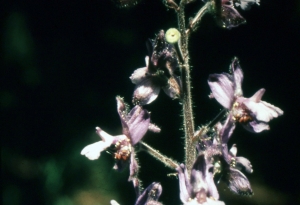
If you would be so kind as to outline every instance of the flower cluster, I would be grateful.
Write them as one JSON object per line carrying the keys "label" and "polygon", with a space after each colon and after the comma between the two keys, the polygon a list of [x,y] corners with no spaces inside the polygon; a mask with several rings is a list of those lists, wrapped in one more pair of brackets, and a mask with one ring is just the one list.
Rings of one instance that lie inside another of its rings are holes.
{"label": "flower cluster", "polygon": [[[146,66],[135,70],[130,77],[131,82],[135,85],[132,101],[134,106],[130,111],[122,98],[117,97],[117,110],[122,124],[122,135],[111,136],[99,127],[96,127],[96,132],[102,140],[87,146],[80,153],[91,160],[98,159],[102,151],[109,149],[113,154],[115,161],[114,169],[120,171],[129,166],[130,173],[129,180],[133,183],[137,196],[136,205],[162,205],[158,200],[163,191],[160,183],[152,182],[141,194],[140,187],[140,181],[138,177],[138,167],[134,147],[138,143],[151,155],[162,162],[167,166],[177,171],[180,190],[180,199],[184,205],[224,205],[224,202],[220,201],[215,179],[225,182],[230,191],[238,195],[249,196],[254,194],[245,172],[249,174],[253,172],[252,165],[248,159],[237,155],[237,148],[235,144],[229,149],[228,144],[237,124],[241,124],[245,129],[253,133],[258,133],[270,129],[268,122],[284,113],[281,109],[262,100],[265,89],[258,90],[251,98],[243,97],[242,84],[244,75],[237,57],[232,60],[229,73],[211,74],[208,79],[208,84],[211,90],[210,97],[215,99],[223,106],[226,113],[216,118],[207,125],[195,131],[193,120],[192,106],[190,94],[190,83],[187,46],[187,37],[195,30],[195,26],[203,14],[205,10],[213,13],[221,26],[228,29],[235,27],[246,22],[236,9],[236,7],[246,10],[255,4],[259,4],[259,0],[204,0],[205,4],[191,21],[190,26],[187,30],[182,25],[180,32],[176,29],[169,29],[166,34],[162,29],[155,38],[147,41],[148,56],[145,57]],[[183,112],[185,131],[185,163],[178,163],[141,141],[148,130],[155,132],[160,132],[160,128],[150,122],[150,113],[143,107],[153,102],[158,96],[161,89],[172,99],[178,98],[183,105]],[[179,6],[172,0],[166,0],[163,4],[179,13],[184,12],[184,5],[192,2],[194,0],[182,0]],[[118,5],[127,7],[135,4],[139,1],[112,0]],[[181,18],[185,15],[179,16],[180,25],[185,23]],[[112,200],[110,205],[119,205],[116,201]]]}

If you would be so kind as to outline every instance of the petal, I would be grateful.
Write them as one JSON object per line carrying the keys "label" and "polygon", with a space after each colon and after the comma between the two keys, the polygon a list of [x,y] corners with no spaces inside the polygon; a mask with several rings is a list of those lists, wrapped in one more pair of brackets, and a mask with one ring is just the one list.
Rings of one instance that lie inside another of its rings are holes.
{"label": "petal", "polygon": [[127,136],[129,136],[130,135],[129,130],[127,123],[128,119],[128,108],[129,106],[124,102],[123,98],[122,98],[118,96],[117,98],[116,96],[117,104],[117,110],[121,121],[122,127],[122,133]]}
{"label": "petal", "polygon": [[110,203],[112,205],[120,205],[117,201],[113,200],[111,200]]}
{"label": "petal", "polygon": [[177,167],[178,174],[180,190],[180,198],[182,202],[183,203],[187,203],[189,198],[190,198],[189,191],[188,191],[190,188],[191,187],[188,180],[187,171],[184,165],[185,164],[181,164],[181,165]]}
{"label": "petal", "polygon": [[259,90],[249,99],[252,101],[258,103],[262,100],[261,99],[265,92],[265,89],[263,88]]}
{"label": "petal", "polygon": [[237,6],[241,6],[239,7],[244,10],[249,10],[253,4],[255,4],[259,5],[260,1],[261,0],[240,0],[239,2],[235,2],[236,7]]}
{"label": "petal", "polygon": [[227,118],[223,126],[219,132],[219,135],[222,142],[222,144],[227,144],[227,143],[229,140],[235,128],[235,124],[233,120],[232,121],[232,116],[229,114],[227,117]]}
{"label": "petal", "polygon": [[148,130],[155,133],[159,133],[161,130],[158,126],[152,123],[149,123]]}
{"label": "petal", "polygon": [[246,100],[245,99],[244,104],[253,114],[255,118],[259,121],[266,122],[266,123],[273,119],[273,118],[277,118],[279,116],[283,114],[283,112],[280,108],[276,107],[275,106],[264,101],[261,101],[258,103],[255,102],[250,100]]}
{"label": "petal", "polygon": [[229,172],[227,175],[228,188],[233,192],[240,195],[253,195],[249,180],[247,178],[243,173],[236,169],[232,168],[230,168]]}
{"label": "petal", "polygon": [[234,143],[229,151],[229,153],[230,153],[232,157],[236,157],[237,151],[236,143],[235,145]]}
{"label": "petal", "polygon": [[202,205],[225,205],[225,203],[221,201],[214,200],[209,198],[207,198],[207,202],[206,202]]}
{"label": "petal", "polygon": [[230,28],[236,27],[242,24],[246,23],[246,21],[232,5],[231,6],[223,4],[220,12],[217,16],[217,19],[220,26],[227,29],[232,29]]}
{"label": "petal", "polygon": [[85,155],[88,159],[93,160],[95,160],[99,158],[100,157],[100,153],[104,150],[110,146],[110,144],[103,142],[105,141],[100,141],[95,143],[94,143],[86,146],[81,152],[81,155]]}
{"label": "petal", "polygon": [[99,127],[96,127],[96,133],[100,136],[104,143],[105,142],[109,147],[115,139],[116,138],[112,136],[107,133]]}
{"label": "petal", "polygon": [[148,68],[146,67],[142,67],[144,68],[139,68],[134,71],[130,77],[131,82],[134,84],[138,84],[146,78],[147,78],[147,74]]}
{"label": "petal", "polygon": [[171,98],[174,99],[179,97],[181,93],[181,82],[179,77],[177,78],[173,76],[171,77],[170,77],[166,86],[162,87],[162,88],[167,95]]}
{"label": "petal", "polygon": [[136,86],[133,96],[133,103],[136,104],[143,105],[148,104],[155,100],[156,99],[158,95],[161,87],[152,82],[151,77],[149,77],[145,79]]}
{"label": "petal", "polygon": [[253,120],[255,121],[252,121],[242,126],[245,128],[245,129],[251,132],[257,133],[261,132],[265,130],[269,130],[270,128],[268,124],[264,122],[260,122]]}
{"label": "petal", "polygon": [[139,167],[137,160],[135,158],[135,153],[133,147],[132,147],[130,159],[130,174],[129,181],[132,181],[137,176]]}
{"label": "petal", "polygon": [[162,185],[161,187],[160,183],[154,182],[148,186],[138,198],[135,204],[136,205],[145,205],[149,204],[146,202],[151,202],[156,201],[158,200],[162,192]]}
{"label": "petal", "polygon": [[235,96],[243,96],[243,92],[241,87],[243,79],[243,72],[240,66],[238,58],[235,57],[232,62],[231,64],[231,68],[233,73],[234,79],[234,83],[235,89],[234,87],[235,92]]}
{"label": "petal", "polygon": [[234,85],[227,75],[223,74],[213,74],[209,76],[208,85],[209,83],[210,88],[215,99],[224,107],[228,109],[231,109],[233,103],[234,97]]}
{"label": "petal", "polygon": [[133,109],[134,111],[131,115],[131,116],[127,123],[128,125],[131,140],[131,144],[134,145],[139,142],[146,133],[148,129],[150,121],[150,114],[140,106],[136,105]]}
{"label": "petal", "polygon": [[240,170],[243,170],[241,169],[245,168],[245,171],[249,173],[252,173],[253,171],[251,163],[247,158],[241,157],[237,157],[235,158],[236,160],[236,168]]}

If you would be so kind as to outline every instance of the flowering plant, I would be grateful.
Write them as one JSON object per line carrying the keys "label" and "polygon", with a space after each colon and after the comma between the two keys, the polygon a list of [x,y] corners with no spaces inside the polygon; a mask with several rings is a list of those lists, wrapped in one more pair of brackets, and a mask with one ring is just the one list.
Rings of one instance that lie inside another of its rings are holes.
{"label": "flowering plant", "polygon": [[[146,56],[146,66],[134,70],[129,80],[135,85],[132,100],[134,106],[130,112],[122,98],[117,97],[117,110],[120,117],[122,128],[122,135],[113,137],[97,126],[95,131],[103,140],[84,147],[81,153],[91,160],[99,159],[101,151],[111,149],[116,163],[114,169],[121,171],[128,167],[130,172],[129,179],[132,183],[137,195],[136,205],[162,204],[158,201],[162,191],[162,187],[158,182],[153,182],[142,192],[140,180],[138,173],[139,167],[134,147],[139,145],[145,151],[168,167],[177,172],[180,190],[178,195],[183,204],[224,204],[220,199],[216,184],[216,179],[220,179],[226,183],[229,189],[235,194],[251,196],[253,192],[249,181],[243,171],[250,173],[253,171],[250,161],[246,158],[237,156],[236,144],[228,151],[228,142],[238,123],[251,132],[258,133],[269,129],[269,121],[283,114],[281,109],[271,104],[261,100],[266,89],[260,89],[251,98],[244,98],[241,84],[244,77],[238,58],[234,57],[230,66],[229,73],[215,74],[209,75],[208,84],[212,92],[210,96],[220,103],[224,108],[214,120],[196,130],[194,124],[194,119],[192,107],[190,61],[188,47],[189,37],[195,33],[204,14],[210,13],[214,16],[221,27],[228,29],[238,26],[246,22],[236,9],[248,10],[254,4],[260,5],[258,0],[205,0],[196,15],[187,22],[185,15],[185,6],[195,0],[181,0],[177,2],[170,0],[163,0],[164,5],[177,13],[178,20],[178,28],[172,28],[166,31],[162,30],[156,35],[155,39],[147,41],[148,56]],[[145,109],[146,105],[152,103],[158,96],[161,88],[171,99],[178,100],[182,106],[185,141],[182,148],[185,152],[184,163],[179,163],[153,148],[142,140],[148,130],[160,133],[160,128],[150,122],[150,113]],[[122,0],[113,0],[119,7],[130,7],[135,5],[138,1]],[[111,200],[112,205],[119,204],[115,200]]]}

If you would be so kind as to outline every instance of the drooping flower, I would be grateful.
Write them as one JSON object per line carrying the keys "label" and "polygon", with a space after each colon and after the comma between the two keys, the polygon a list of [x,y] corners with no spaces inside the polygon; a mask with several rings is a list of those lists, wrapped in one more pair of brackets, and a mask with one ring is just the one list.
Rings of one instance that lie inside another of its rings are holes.
{"label": "drooping flower", "polygon": [[[137,199],[135,203],[135,205],[162,205],[158,200],[162,192],[162,185],[161,187],[160,183],[154,182],[153,183],[149,185]],[[111,200],[111,205],[119,205],[115,200]]]}
{"label": "drooping flower", "polygon": [[209,76],[208,83],[215,99],[225,108],[229,110],[229,116],[236,122],[240,123],[248,130],[254,132],[260,132],[264,130],[268,130],[269,128],[268,122],[272,119],[277,117],[283,114],[283,111],[279,108],[273,105],[261,100],[262,97],[265,91],[263,88],[257,91],[252,97],[248,98],[243,97],[243,94],[241,86],[243,79],[243,73],[240,67],[238,59],[234,58],[231,64],[230,68],[232,72],[232,75],[227,73],[217,74],[213,74]]}
{"label": "drooping flower", "polygon": [[236,27],[242,24],[246,23],[246,21],[235,8],[234,5],[241,8],[241,9],[246,10],[250,9],[251,6],[255,3],[259,5],[259,0],[202,0],[205,2],[211,1],[212,3],[211,12],[214,13],[214,14],[219,25],[224,28],[229,29]]}
{"label": "drooping flower", "polygon": [[180,188],[180,198],[182,202],[186,205],[224,205],[223,201],[218,201],[219,195],[217,189],[213,180],[213,173],[210,171],[213,169],[213,165],[209,163],[206,159],[204,154],[200,154],[196,160],[193,166],[190,177],[188,177],[187,169],[183,163],[177,168]]}
{"label": "drooping flower", "polygon": [[166,41],[164,32],[162,29],[157,36],[155,40],[150,40],[147,42],[147,46],[149,54],[145,59],[146,63],[146,67],[136,69],[130,78],[133,84],[136,84],[135,90],[133,96],[133,103],[141,105],[149,104],[156,99],[159,94],[161,87],[167,95],[173,99],[178,98],[180,94],[181,84],[180,78],[176,74],[178,67],[178,63],[177,59],[176,52],[172,44],[170,44]]}
{"label": "drooping flower", "polygon": [[107,133],[99,127],[96,127],[96,132],[100,137],[103,140],[89,145],[84,148],[80,153],[91,160],[99,159],[101,152],[111,147],[113,148],[113,152],[116,163],[114,169],[121,171],[126,165],[130,164],[130,175],[132,178],[136,174],[138,169],[138,165],[135,159],[133,146],[139,142],[143,137],[146,133],[150,126],[153,130],[153,127],[158,128],[154,125],[150,123],[150,114],[140,106],[136,105],[128,114],[127,110],[127,106],[124,102],[122,98],[117,97],[117,108],[120,118],[122,126],[122,135],[112,136]]}
{"label": "drooping flower", "polygon": [[252,166],[249,160],[243,157],[236,157],[237,151],[236,145],[233,145],[231,149],[228,151],[227,143],[232,134],[235,127],[233,121],[229,118],[227,118],[223,125],[220,123],[215,126],[215,134],[211,140],[200,141],[200,143],[197,147],[198,151],[205,156],[209,163],[213,164],[213,174],[219,177],[225,182],[230,190],[235,193],[241,195],[246,195],[248,196],[253,194],[249,181],[245,175],[241,171],[245,170],[245,171],[252,174]]}

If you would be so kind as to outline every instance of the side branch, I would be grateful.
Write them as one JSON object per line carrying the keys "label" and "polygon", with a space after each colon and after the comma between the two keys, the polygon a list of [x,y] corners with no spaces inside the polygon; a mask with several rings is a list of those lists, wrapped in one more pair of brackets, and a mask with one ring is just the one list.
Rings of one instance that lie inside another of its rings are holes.
{"label": "side branch", "polygon": [[201,20],[201,19],[204,15],[209,9],[211,5],[211,2],[207,2],[198,12],[193,19],[190,20],[189,25],[189,29],[186,30],[186,34],[188,35],[193,31],[195,30],[197,25]]}
{"label": "side branch", "polygon": [[177,168],[179,163],[163,155],[156,150],[152,148],[152,147],[145,143],[141,141],[140,140],[140,144],[143,145],[144,150],[146,151],[152,156],[161,162],[166,166],[172,169],[176,169]]}

